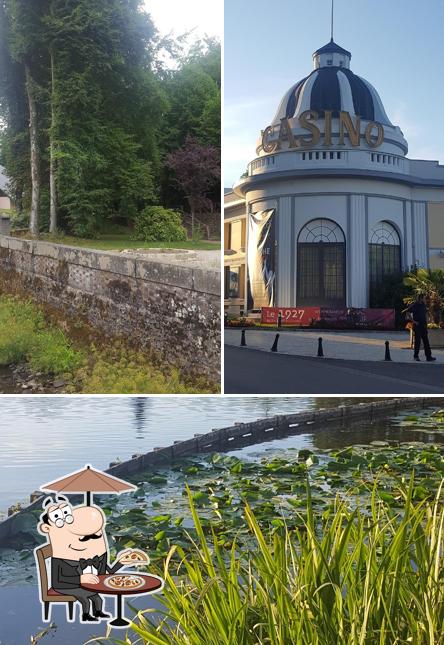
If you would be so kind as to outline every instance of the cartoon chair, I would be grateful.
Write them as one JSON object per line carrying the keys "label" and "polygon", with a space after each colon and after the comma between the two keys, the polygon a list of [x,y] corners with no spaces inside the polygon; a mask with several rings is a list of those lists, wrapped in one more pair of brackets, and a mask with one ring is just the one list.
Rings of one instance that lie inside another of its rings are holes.
{"label": "cartoon chair", "polygon": [[50,603],[68,603],[68,619],[71,623],[74,619],[74,605],[76,598],[70,595],[62,595],[49,587],[48,574],[46,560],[52,557],[52,548],[49,543],[35,549],[35,554],[39,579],[40,597],[43,609],[43,620],[48,621],[50,617]]}

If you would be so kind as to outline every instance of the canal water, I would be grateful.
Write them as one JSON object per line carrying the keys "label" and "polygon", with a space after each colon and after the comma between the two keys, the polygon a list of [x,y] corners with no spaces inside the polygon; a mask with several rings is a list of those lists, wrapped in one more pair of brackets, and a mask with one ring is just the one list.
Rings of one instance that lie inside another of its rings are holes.
{"label": "canal water", "polygon": [[133,454],[146,452],[157,446],[168,446],[176,440],[191,438],[195,433],[202,433],[238,422],[320,407],[335,406],[350,399],[271,397],[226,398],[218,397],[123,397],[78,397],[12,396],[0,398],[0,513],[16,502],[28,502],[30,493],[45,483],[82,467],[88,463],[99,469],[106,469],[111,461],[129,459]]}

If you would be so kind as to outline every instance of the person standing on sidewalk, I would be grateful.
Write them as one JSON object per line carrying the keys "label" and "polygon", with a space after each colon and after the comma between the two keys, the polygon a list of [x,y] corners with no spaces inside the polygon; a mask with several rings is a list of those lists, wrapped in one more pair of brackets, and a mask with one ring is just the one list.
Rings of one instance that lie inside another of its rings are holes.
{"label": "person standing on sidewalk", "polygon": [[431,362],[437,360],[432,355],[428,337],[427,324],[427,308],[424,294],[419,294],[415,302],[406,309],[412,316],[412,320],[414,327],[414,361],[420,361],[419,354],[422,339],[427,362]]}

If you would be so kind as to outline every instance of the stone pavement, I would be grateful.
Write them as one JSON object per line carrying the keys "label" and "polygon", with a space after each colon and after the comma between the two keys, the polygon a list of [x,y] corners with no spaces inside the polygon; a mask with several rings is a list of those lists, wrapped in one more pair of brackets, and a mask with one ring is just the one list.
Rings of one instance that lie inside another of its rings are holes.
{"label": "stone pavement", "polygon": [[[328,358],[367,361],[383,361],[385,354],[385,340],[390,342],[391,361],[416,364],[413,360],[413,351],[409,346],[409,333],[405,331],[378,332],[374,331],[352,331],[305,330],[289,331],[279,329],[278,353],[283,354],[312,357],[316,356],[318,347],[318,338],[322,336],[324,356]],[[246,328],[246,341],[249,348],[266,351],[270,350],[278,330],[250,329]],[[241,329],[225,328],[225,344],[233,346],[239,346],[241,341]],[[444,363],[444,349],[431,350],[437,359],[436,363]],[[421,361],[426,362],[422,348],[420,354]]]}

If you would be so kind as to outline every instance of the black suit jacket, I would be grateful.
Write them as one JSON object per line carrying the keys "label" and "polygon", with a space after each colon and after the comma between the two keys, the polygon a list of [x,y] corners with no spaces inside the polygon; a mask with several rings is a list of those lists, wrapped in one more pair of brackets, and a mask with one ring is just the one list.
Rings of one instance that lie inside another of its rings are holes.
{"label": "black suit jacket", "polygon": [[[83,571],[78,561],[58,558],[51,558],[51,586],[55,589],[72,589],[80,587],[80,576],[83,575]],[[107,552],[99,556],[99,561],[97,569],[98,575],[103,575],[107,573],[114,573],[120,569],[123,565],[118,562],[112,567],[108,564]]]}

